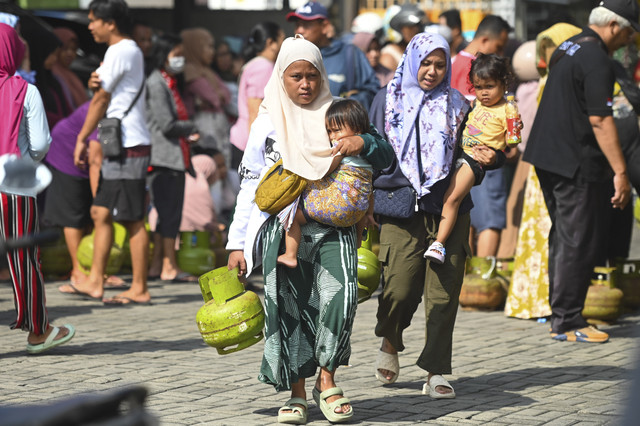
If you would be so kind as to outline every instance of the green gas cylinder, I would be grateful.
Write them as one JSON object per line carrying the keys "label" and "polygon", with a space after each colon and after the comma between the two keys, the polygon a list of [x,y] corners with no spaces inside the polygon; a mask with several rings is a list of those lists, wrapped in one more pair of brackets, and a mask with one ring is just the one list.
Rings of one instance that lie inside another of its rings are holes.
{"label": "green gas cylinder", "polygon": [[605,321],[612,321],[618,318],[622,311],[622,304],[623,292],[618,288],[616,288],[616,267],[594,267],[594,277],[591,281],[591,285],[589,286],[582,314],[583,317],[588,320]]}
{"label": "green gas cylinder", "polygon": [[368,300],[377,289],[380,282],[381,268],[379,260],[372,250],[372,241],[373,233],[368,231],[367,236],[362,242],[361,246],[358,250],[358,267],[357,271],[358,279],[358,303]]}
{"label": "green gas cylinder", "polygon": [[265,315],[260,299],[254,292],[245,290],[243,284],[238,280],[238,269],[228,270],[226,266],[211,271],[201,276],[199,282],[205,303],[200,309],[196,316],[197,325],[205,343],[216,348],[219,354],[228,354],[248,347],[262,340]]}
{"label": "green gas cylinder", "polygon": [[209,242],[210,237],[209,232],[203,231],[196,231],[194,232],[182,232],[180,248],[176,253],[177,262],[180,269],[193,275],[199,276],[209,271],[215,267],[215,253],[210,249]]}
{"label": "green gas cylinder", "polygon": [[496,272],[497,261],[495,257],[472,257],[467,264],[467,273],[464,278],[460,294],[459,302],[461,306],[471,308],[487,310],[492,310],[497,308],[505,302],[508,288],[508,281]]}
{"label": "green gas cylinder", "polygon": [[[120,271],[124,257],[124,252],[123,247],[127,237],[127,231],[125,227],[117,222],[113,222],[113,243],[110,250],[105,272],[108,275],[116,274]],[[84,236],[79,245],[77,253],[78,262],[85,273],[89,274],[93,260],[95,230],[90,235]]]}

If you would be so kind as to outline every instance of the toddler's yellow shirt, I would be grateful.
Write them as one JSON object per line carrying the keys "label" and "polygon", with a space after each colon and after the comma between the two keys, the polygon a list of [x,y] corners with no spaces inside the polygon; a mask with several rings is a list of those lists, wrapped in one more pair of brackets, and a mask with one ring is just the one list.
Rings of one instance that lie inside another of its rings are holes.
{"label": "toddler's yellow shirt", "polygon": [[504,150],[506,147],[506,132],[507,128],[506,115],[506,101],[500,101],[495,105],[488,107],[483,106],[480,102],[476,101],[474,109],[470,113],[462,137],[461,145],[465,153],[472,157],[473,153],[472,147],[476,145],[485,145],[498,150]]}

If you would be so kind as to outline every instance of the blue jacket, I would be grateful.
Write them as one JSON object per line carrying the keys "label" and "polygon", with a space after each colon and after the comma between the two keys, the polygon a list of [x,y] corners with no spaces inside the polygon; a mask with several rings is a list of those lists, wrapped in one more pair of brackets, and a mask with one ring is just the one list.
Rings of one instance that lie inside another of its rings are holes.
{"label": "blue jacket", "polygon": [[330,90],[333,96],[342,96],[347,92],[355,89],[359,92],[350,97],[360,102],[368,111],[373,99],[380,87],[380,83],[376,76],[365,55],[355,46],[351,44],[345,44],[341,40],[333,39],[331,44],[320,49],[328,76],[330,84]]}

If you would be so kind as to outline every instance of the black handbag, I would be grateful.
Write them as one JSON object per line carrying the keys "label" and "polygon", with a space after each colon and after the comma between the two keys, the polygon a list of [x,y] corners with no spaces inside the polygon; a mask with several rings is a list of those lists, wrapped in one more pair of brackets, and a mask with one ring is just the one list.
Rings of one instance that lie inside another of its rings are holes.
{"label": "black handbag", "polygon": [[[413,187],[410,185],[394,188],[375,188],[373,192],[374,196],[374,214],[401,219],[407,219],[411,217],[419,211],[418,199],[417,194]],[[418,131],[416,137],[417,152],[420,153],[420,136]],[[422,170],[421,158],[418,154],[418,169]],[[418,126],[418,117],[416,117],[416,129]]]}
{"label": "black handbag", "polygon": [[117,118],[110,118],[104,117],[98,124],[98,139],[100,142],[104,156],[108,158],[120,157],[122,153],[122,141],[121,120]]}
{"label": "black handbag", "polygon": [[418,210],[417,194],[413,187],[407,186],[391,189],[376,188],[373,192],[374,196],[374,214],[377,214],[393,218],[406,219],[414,215]]}
{"label": "black handbag", "polygon": [[131,110],[137,101],[143,90],[145,82],[144,78],[141,87],[130,105],[124,113],[122,118],[109,117],[105,117],[100,120],[98,124],[98,139],[100,142],[104,156],[108,158],[121,158],[123,148],[122,143],[122,135],[121,122]]}

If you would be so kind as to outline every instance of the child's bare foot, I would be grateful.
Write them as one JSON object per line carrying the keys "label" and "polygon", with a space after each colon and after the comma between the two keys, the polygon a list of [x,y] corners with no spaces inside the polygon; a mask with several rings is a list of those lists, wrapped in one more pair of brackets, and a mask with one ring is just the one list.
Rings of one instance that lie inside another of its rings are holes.
{"label": "child's bare foot", "polygon": [[285,266],[289,268],[296,268],[297,266],[297,259],[295,256],[291,257],[286,255],[285,253],[277,258],[277,263]]}

